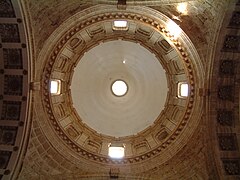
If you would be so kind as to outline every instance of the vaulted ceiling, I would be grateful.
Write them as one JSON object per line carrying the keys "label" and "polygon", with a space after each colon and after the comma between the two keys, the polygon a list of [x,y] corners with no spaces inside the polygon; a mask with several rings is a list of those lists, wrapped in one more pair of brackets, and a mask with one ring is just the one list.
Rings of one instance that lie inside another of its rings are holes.
{"label": "vaulted ceiling", "polygon": [[[240,2],[235,0],[191,0],[132,1],[84,0],[80,2],[76,0],[63,1],[15,0],[1,0],[0,5],[0,80],[2,85],[0,89],[0,179],[107,179],[111,178],[128,179],[238,179],[240,175],[240,161],[239,144],[240,140],[239,103],[240,69],[239,65],[240,51],[239,21],[240,17]],[[128,85],[128,92],[123,97],[116,97],[111,91],[112,82],[119,79],[124,80]],[[125,157],[121,159],[113,159],[108,156],[109,143],[125,145]],[[187,97],[179,97],[179,83],[188,83],[189,92]],[[51,93],[50,86],[52,80],[56,80],[62,84],[58,94]],[[126,29],[117,29],[113,27],[114,20],[125,20],[128,24]],[[177,9],[180,3],[187,5],[187,13],[182,13]],[[169,22],[177,23],[173,32],[169,27]],[[179,25],[181,33],[178,37],[175,33]]]}

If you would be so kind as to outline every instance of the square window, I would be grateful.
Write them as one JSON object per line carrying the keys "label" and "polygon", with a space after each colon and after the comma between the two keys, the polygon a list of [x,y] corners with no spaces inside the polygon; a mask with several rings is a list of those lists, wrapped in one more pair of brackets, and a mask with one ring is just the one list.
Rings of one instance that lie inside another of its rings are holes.
{"label": "square window", "polygon": [[123,20],[115,20],[113,23],[113,29],[116,30],[127,30],[128,29],[128,25],[127,21]]}
{"label": "square window", "polygon": [[179,84],[178,82],[178,97],[182,98],[186,98],[188,96],[189,90],[189,85],[188,84],[184,82],[180,82]]}
{"label": "square window", "polygon": [[60,80],[51,80],[50,89],[51,94],[58,95],[60,94],[60,90],[61,82]]}
{"label": "square window", "polygon": [[171,35],[172,35],[176,38],[177,38],[181,35],[182,31],[182,29],[178,26],[180,25],[178,25],[173,21],[169,21],[167,24],[167,28],[170,34]]}
{"label": "square window", "polygon": [[125,151],[124,146],[111,146],[110,144],[109,149],[108,155],[112,158],[114,158],[118,159],[123,158],[125,154],[124,153],[124,149]]}

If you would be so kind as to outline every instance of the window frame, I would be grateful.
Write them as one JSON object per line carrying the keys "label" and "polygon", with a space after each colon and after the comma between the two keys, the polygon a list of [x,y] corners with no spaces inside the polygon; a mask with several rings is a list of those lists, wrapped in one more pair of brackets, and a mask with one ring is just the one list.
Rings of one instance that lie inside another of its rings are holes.
{"label": "window frame", "polygon": [[[120,20],[114,20],[112,23],[112,28],[113,30],[124,31],[128,30],[128,27],[129,25],[127,20],[123,20],[119,19]],[[116,27],[115,22],[124,22],[122,21],[126,22],[126,26],[117,26]]]}
{"label": "window frame", "polygon": [[[50,82],[50,90],[49,88],[51,95],[60,95],[61,93],[61,80],[57,79],[51,79]],[[58,83],[57,84],[57,91],[56,92],[52,92],[52,87],[53,89],[52,84],[54,82]]]}
{"label": "window frame", "polygon": [[[108,156],[113,159],[121,159],[125,157],[125,146],[123,145],[112,145],[111,142],[108,146]],[[116,152],[117,149],[120,149],[120,153],[123,153],[119,156],[116,156],[112,155],[111,150],[111,149],[114,150],[114,148]]]}
{"label": "window frame", "polygon": [[[189,84],[186,82],[178,82],[178,83],[177,87],[178,85],[177,90],[177,97],[179,98],[186,99],[189,95]],[[187,91],[187,95],[185,96],[186,95],[182,95],[184,94],[180,92],[183,92],[181,90],[182,86],[181,88],[182,85],[187,85],[188,89]]]}

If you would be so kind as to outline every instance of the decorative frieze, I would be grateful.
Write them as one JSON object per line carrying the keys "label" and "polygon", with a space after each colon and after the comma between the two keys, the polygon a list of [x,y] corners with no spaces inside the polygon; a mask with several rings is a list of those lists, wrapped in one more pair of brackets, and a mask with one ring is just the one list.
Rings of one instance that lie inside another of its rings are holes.
{"label": "decorative frieze", "polygon": [[54,106],[55,111],[60,119],[66,116],[66,112],[64,107],[63,104],[59,104]]}
{"label": "decorative frieze", "polygon": [[90,37],[91,38],[102,35],[105,33],[105,29],[101,26],[93,26],[95,27],[91,27],[87,30],[88,34]]}
{"label": "decorative frieze", "polygon": [[59,58],[58,64],[57,65],[58,69],[62,71],[63,72],[65,72],[69,70],[69,63],[67,63],[71,60],[66,56],[64,55],[61,55],[57,58]]}
{"label": "decorative frieze", "polygon": [[162,46],[162,48],[165,52],[166,53],[170,52],[172,50],[172,46],[164,39],[163,39],[159,41],[158,40],[158,44],[161,48]]}
{"label": "decorative frieze", "polygon": [[67,134],[74,139],[78,137],[80,134],[78,130],[76,130],[76,129],[73,125],[69,125],[66,129]]}
{"label": "decorative frieze", "polygon": [[146,152],[150,149],[150,147],[147,141],[145,140],[138,143],[135,143],[133,147],[134,147],[135,151],[136,154],[140,154]]}
{"label": "decorative frieze", "polygon": [[100,153],[101,143],[98,142],[94,140],[88,139],[86,143],[85,142],[85,147],[91,151],[94,152],[98,153],[99,151]]}
{"label": "decorative frieze", "polygon": [[136,30],[136,36],[140,36],[139,37],[147,40],[150,39],[153,33],[153,30],[150,28],[145,27],[141,26],[139,26]]}
{"label": "decorative frieze", "polygon": [[166,139],[169,134],[166,130],[162,130],[156,134],[156,139],[161,142],[165,139]]}

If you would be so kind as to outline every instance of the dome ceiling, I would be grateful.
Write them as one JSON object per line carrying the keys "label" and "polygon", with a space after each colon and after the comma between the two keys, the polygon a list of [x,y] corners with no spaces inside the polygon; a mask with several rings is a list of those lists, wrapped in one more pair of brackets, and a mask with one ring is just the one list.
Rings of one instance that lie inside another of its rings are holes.
{"label": "dome ceiling", "polygon": [[[71,84],[71,90],[73,105],[80,117],[82,121],[99,133],[116,137],[127,136],[136,134],[151,125],[157,118],[164,107],[168,91],[166,75],[164,70],[156,57],[146,49],[136,43],[119,40],[113,41],[102,43],[86,52],[75,68]],[[119,97],[113,94],[111,87],[114,82],[119,79],[123,80],[128,85],[128,92],[123,96]]]}
{"label": "dome ceiling", "polygon": [[[29,0],[3,0],[0,4],[0,56],[2,60],[0,64],[0,79],[3,84],[0,95],[0,110],[1,114],[0,131],[0,179],[118,179],[209,179],[238,179],[240,174],[239,143],[239,67],[239,22],[239,1],[197,0],[193,1],[185,0],[118,0],[92,0],[47,1]],[[120,148],[125,151],[125,156],[119,159],[114,158],[107,151]],[[117,95],[115,85],[119,82],[126,86],[126,91]],[[125,22],[115,25],[116,20]],[[180,25],[181,30],[173,21]]]}
{"label": "dome ceiling", "polygon": [[[151,9],[140,7],[123,11],[116,9],[108,13],[108,9],[102,10],[100,5],[87,10],[88,14],[84,11],[72,17],[52,34],[42,51],[41,58],[45,59],[47,63],[44,67],[44,77],[42,81],[43,93],[41,97],[47,117],[46,123],[50,123],[52,127],[47,127],[43,129],[47,137],[51,137],[51,144],[59,146],[59,137],[62,143],[68,146],[75,157],[82,163],[88,158],[97,163],[103,163],[105,168],[109,165],[122,165],[127,173],[127,164],[135,164],[140,161],[144,163],[157,155],[161,160],[155,159],[157,163],[162,163],[173,156],[187,141],[186,137],[193,133],[199,121],[198,111],[192,111],[195,105],[201,106],[201,101],[195,101],[195,88],[200,85],[195,84],[194,77],[198,72],[194,65],[199,58],[192,44],[183,32],[180,37],[174,37],[167,28],[168,18],[160,13],[155,12]],[[125,159],[115,160],[108,157],[108,143],[125,143]],[[128,85],[128,92],[122,97],[114,97],[111,91],[111,84],[118,79],[123,79]],[[125,121],[120,129],[115,125],[110,131],[111,123],[105,127],[96,122],[98,118],[103,120],[101,124],[110,122],[113,117],[119,121],[131,115],[130,123]],[[114,30],[113,21],[119,18],[128,21],[128,30]],[[187,83],[189,87],[188,97],[183,98],[179,97],[178,90],[179,82]],[[49,88],[50,83],[55,80],[59,81],[61,85],[61,94],[51,94]],[[117,109],[111,105],[119,100],[127,103],[129,114],[121,114],[127,109],[123,108],[120,114]],[[139,96],[130,102],[126,101],[134,95]],[[140,168],[136,165],[131,171],[138,172]],[[140,125],[135,125],[134,119],[140,119]],[[142,12],[148,12],[148,17],[140,15]],[[63,154],[67,152],[59,148],[59,153]],[[142,105],[138,102],[140,98],[145,101]],[[147,112],[149,120],[144,117]],[[172,152],[166,149],[171,146]],[[128,127],[123,131],[124,124]],[[108,111],[115,112],[110,115]],[[122,58],[126,58],[124,64]],[[127,71],[124,67],[131,69]],[[155,102],[154,106],[149,105]],[[131,127],[134,129],[126,129]]]}
{"label": "dome ceiling", "polygon": [[[115,0],[85,1],[72,0],[66,1],[4,0],[0,5],[0,46],[0,55],[3,60],[0,64],[1,81],[3,85],[0,96],[1,127],[0,150],[1,170],[0,179],[107,179],[111,178],[126,179],[186,179],[204,179],[239,178],[239,128],[238,73],[239,38],[237,32],[238,26],[239,2],[211,0],[157,0],[135,1]],[[122,149],[121,158],[114,158],[108,152],[113,149]],[[116,94],[116,83],[124,83],[126,92]]]}

